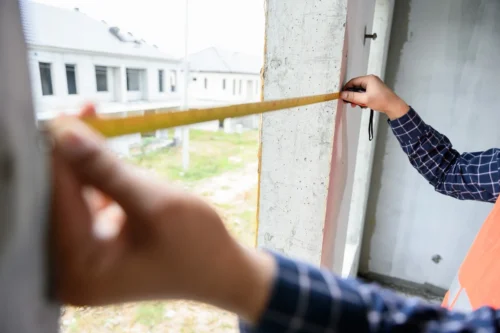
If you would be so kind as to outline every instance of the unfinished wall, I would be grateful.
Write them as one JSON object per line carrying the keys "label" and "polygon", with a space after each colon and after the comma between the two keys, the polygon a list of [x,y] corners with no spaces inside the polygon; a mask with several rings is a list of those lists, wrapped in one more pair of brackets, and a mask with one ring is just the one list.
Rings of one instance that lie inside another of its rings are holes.
{"label": "unfinished wall", "polygon": [[[334,129],[337,122],[337,102],[330,102],[288,110],[263,115],[262,128],[262,149],[260,187],[258,245],[318,264],[320,264],[332,150]],[[306,0],[283,1],[279,0],[268,0],[267,4],[266,47],[264,74],[264,99],[275,99],[333,92],[339,90],[346,18],[347,0],[322,1]]]}
{"label": "unfinished wall", "polygon": [[[343,102],[330,102],[263,115],[258,244],[316,264],[322,263],[341,272],[348,212],[350,203],[353,171],[348,168],[354,166],[360,119],[360,113],[344,113]],[[365,73],[370,42],[363,45],[365,24],[370,32],[374,1],[348,0],[317,1],[313,0],[295,0],[291,1],[269,0],[267,4],[266,43],[266,56],[264,72],[264,98],[268,100],[334,92],[341,89],[346,73],[349,77]]]}
{"label": "unfinished wall", "polygon": [[0,109],[0,301],[0,332],[5,333],[34,332],[46,333],[58,331],[58,307],[48,301],[49,289],[48,277],[47,222],[49,207],[49,199],[47,159],[41,149],[41,143],[36,129],[30,91],[29,75],[18,4],[18,0],[5,0],[0,2],[0,76],[12,79],[0,81],[0,99],[2,103]]}
{"label": "unfinished wall", "polygon": [[[500,100],[498,89],[500,42],[500,2],[495,0],[396,0],[386,77],[386,81],[410,104],[417,110],[427,123],[447,135],[459,151],[477,151],[499,146],[500,140],[498,104]],[[360,271],[371,272],[420,283],[428,283],[444,288],[448,287],[471,243],[492,205],[484,203],[461,201],[438,194],[410,165],[385,121],[380,121],[369,203],[367,214]],[[442,259],[437,263],[432,260],[433,255],[439,255]]]}
{"label": "unfinished wall", "polygon": [[[345,251],[351,250],[346,245],[349,218],[353,196],[353,188],[355,169],[359,144],[360,131],[367,131],[367,127],[361,129],[361,120],[362,114],[359,109],[354,110],[349,106],[342,103],[341,125],[334,139],[334,150],[332,158],[329,193],[326,219],[322,261],[325,266],[332,267],[335,272],[340,274],[343,270],[344,260],[345,255],[352,256]],[[365,33],[371,34],[375,8],[375,0],[349,0],[348,4],[345,53],[346,57],[341,77],[343,81],[341,86],[350,79],[357,76],[366,75],[371,43],[377,43],[365,38]]]}
{"label": "unfinished wall", "polygon": [[[372,142],[369,139],[369,134],[367,130],[370,122],[370,112],[366,108],[361,114],[358,148],[356,152],[356,162],[354,170],[351,204],[350,206],[345,246],[344,261],[342,272],[342,276],[356,276],[358,272],[367,204],[368,203],[375,146],[377,138],[377,131],[380,114],[376,112],[373,115],[373,123],[374,129]],[[378,36],[375,42],[371,43],[368,64],[368,74],[378,75],[383,79],[385,71],[392,23],[392,17],[395,0],[376,0],[372,29]]]}

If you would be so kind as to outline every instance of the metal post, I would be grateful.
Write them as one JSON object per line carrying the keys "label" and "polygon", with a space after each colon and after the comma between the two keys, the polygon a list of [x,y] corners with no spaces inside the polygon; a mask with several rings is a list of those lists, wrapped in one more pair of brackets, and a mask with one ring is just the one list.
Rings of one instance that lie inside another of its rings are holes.
{"label": "metal post", "polygon": [[[188,92],[189,84],[189,74],[188,51],[188,10],[189,0],[185,0],[185,35],[184,70],[184,91],[183,97],[182,110],[188,110],[188,102],[189,96]],[[182,132],[183,136],[182,141],[182,148],[183,170],[187,171],[189,167],[189,127],[185,126]]]}

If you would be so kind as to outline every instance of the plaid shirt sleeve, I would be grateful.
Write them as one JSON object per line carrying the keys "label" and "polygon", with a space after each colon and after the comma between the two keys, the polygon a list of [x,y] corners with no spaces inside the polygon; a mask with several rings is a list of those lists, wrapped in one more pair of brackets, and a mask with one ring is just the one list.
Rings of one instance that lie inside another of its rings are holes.
{"label": "plaid shirt sleeve", "polygon": [[365,284],[354,279],[341,279],[329,272],[289,259],[273,253],[277,261],[278,271],[267,307],[260,320],[255,327],[240,321],[240,331],[246,333],[278,333],[282,332],[295,333],[335,333],[351,332],[355,333],[374,332],[437,332],[444,333],[473,332],[500,332],[500,313],[490,308],[485,307],[467,314],[449,311],[437,305],[430,305],[416,299],[406,299],[390,291],[382,289],[373,284]]}
{"label": "plaid shirt sleeve", "polygon": [[402,148],[407,155],[411,163],[435,188],[440,193],[463,200],[472,200],[490,202],[495,202],[500,192],[500,176],[499,172],[500,150],[495,148],[480,152],[466,153],[461,154],[454,149],[449,139],[425,123],[412,108],[406,115],[389,123]]}

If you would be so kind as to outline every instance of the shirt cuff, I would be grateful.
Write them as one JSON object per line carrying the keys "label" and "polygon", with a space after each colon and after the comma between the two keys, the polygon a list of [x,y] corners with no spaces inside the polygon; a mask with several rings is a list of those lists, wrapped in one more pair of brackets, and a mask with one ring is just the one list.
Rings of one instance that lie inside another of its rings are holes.
{"label": "shirt cuff", "polygon": [[424,134],[428,131],[428,126],[420,117],[413,108],[410,107],[410,111],[403,116],[397,119],[393,120],[387,120],[394,134],[398,140],[401,144],[405,144],[410,143],[416,141]]}
{"label": "shirt cuff", "polygon": [[270,254],[275,258],[277,266],[277,271],[275,280],[273,284],[267,306],[260,319],[256,325],[252,325],[240,320],[239,323],[240,332],[245,333],[271,333],[283,331],[288,325],[293,318],[292,314],[295,314],[297,304],[300,292],[300,288],[298,288],[299,269],[297,263],[279,254],[266,250]]}

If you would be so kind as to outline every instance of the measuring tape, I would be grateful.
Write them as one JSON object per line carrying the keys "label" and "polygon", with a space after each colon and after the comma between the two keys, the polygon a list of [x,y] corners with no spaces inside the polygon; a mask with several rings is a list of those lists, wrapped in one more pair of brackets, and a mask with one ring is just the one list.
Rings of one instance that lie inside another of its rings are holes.
{"label": "measuring tape", "polygon": [[326,94],[286,99],[234,105],[210,108],[198,109],[192,109],[184,111],[177,111],[157,109],[147,110],[145,112],[158,112],[156,113],[148,113],[143,115],[120,118],[86,118],[82,119],[85,123],[108,138],[136,133],[145,133],[163,129],[189,125],[208,121],[239,117],[297,107],[335,100],[339,99],[340,93]]}
{"label": "measuring tape", "polygon": [[[108,138],[136,133],[145,133],[163,129],[189,125],[208,121],[240,117],[308,105],[339,99],[340,93],[334,93],[270,101],[259,102],[201,109],[192,109],[184,111],[177,111],[157,109],[145,110],[146,114],[138,116],[134,116],[122,118],[83,118],[85,123],[99,132],[104,136]],[[369,125],[369,140],[371,141],[373,137],[373,110],[371,110]],[[358,88],[350,88],[349,91],[364,92],[364,89]]]}

